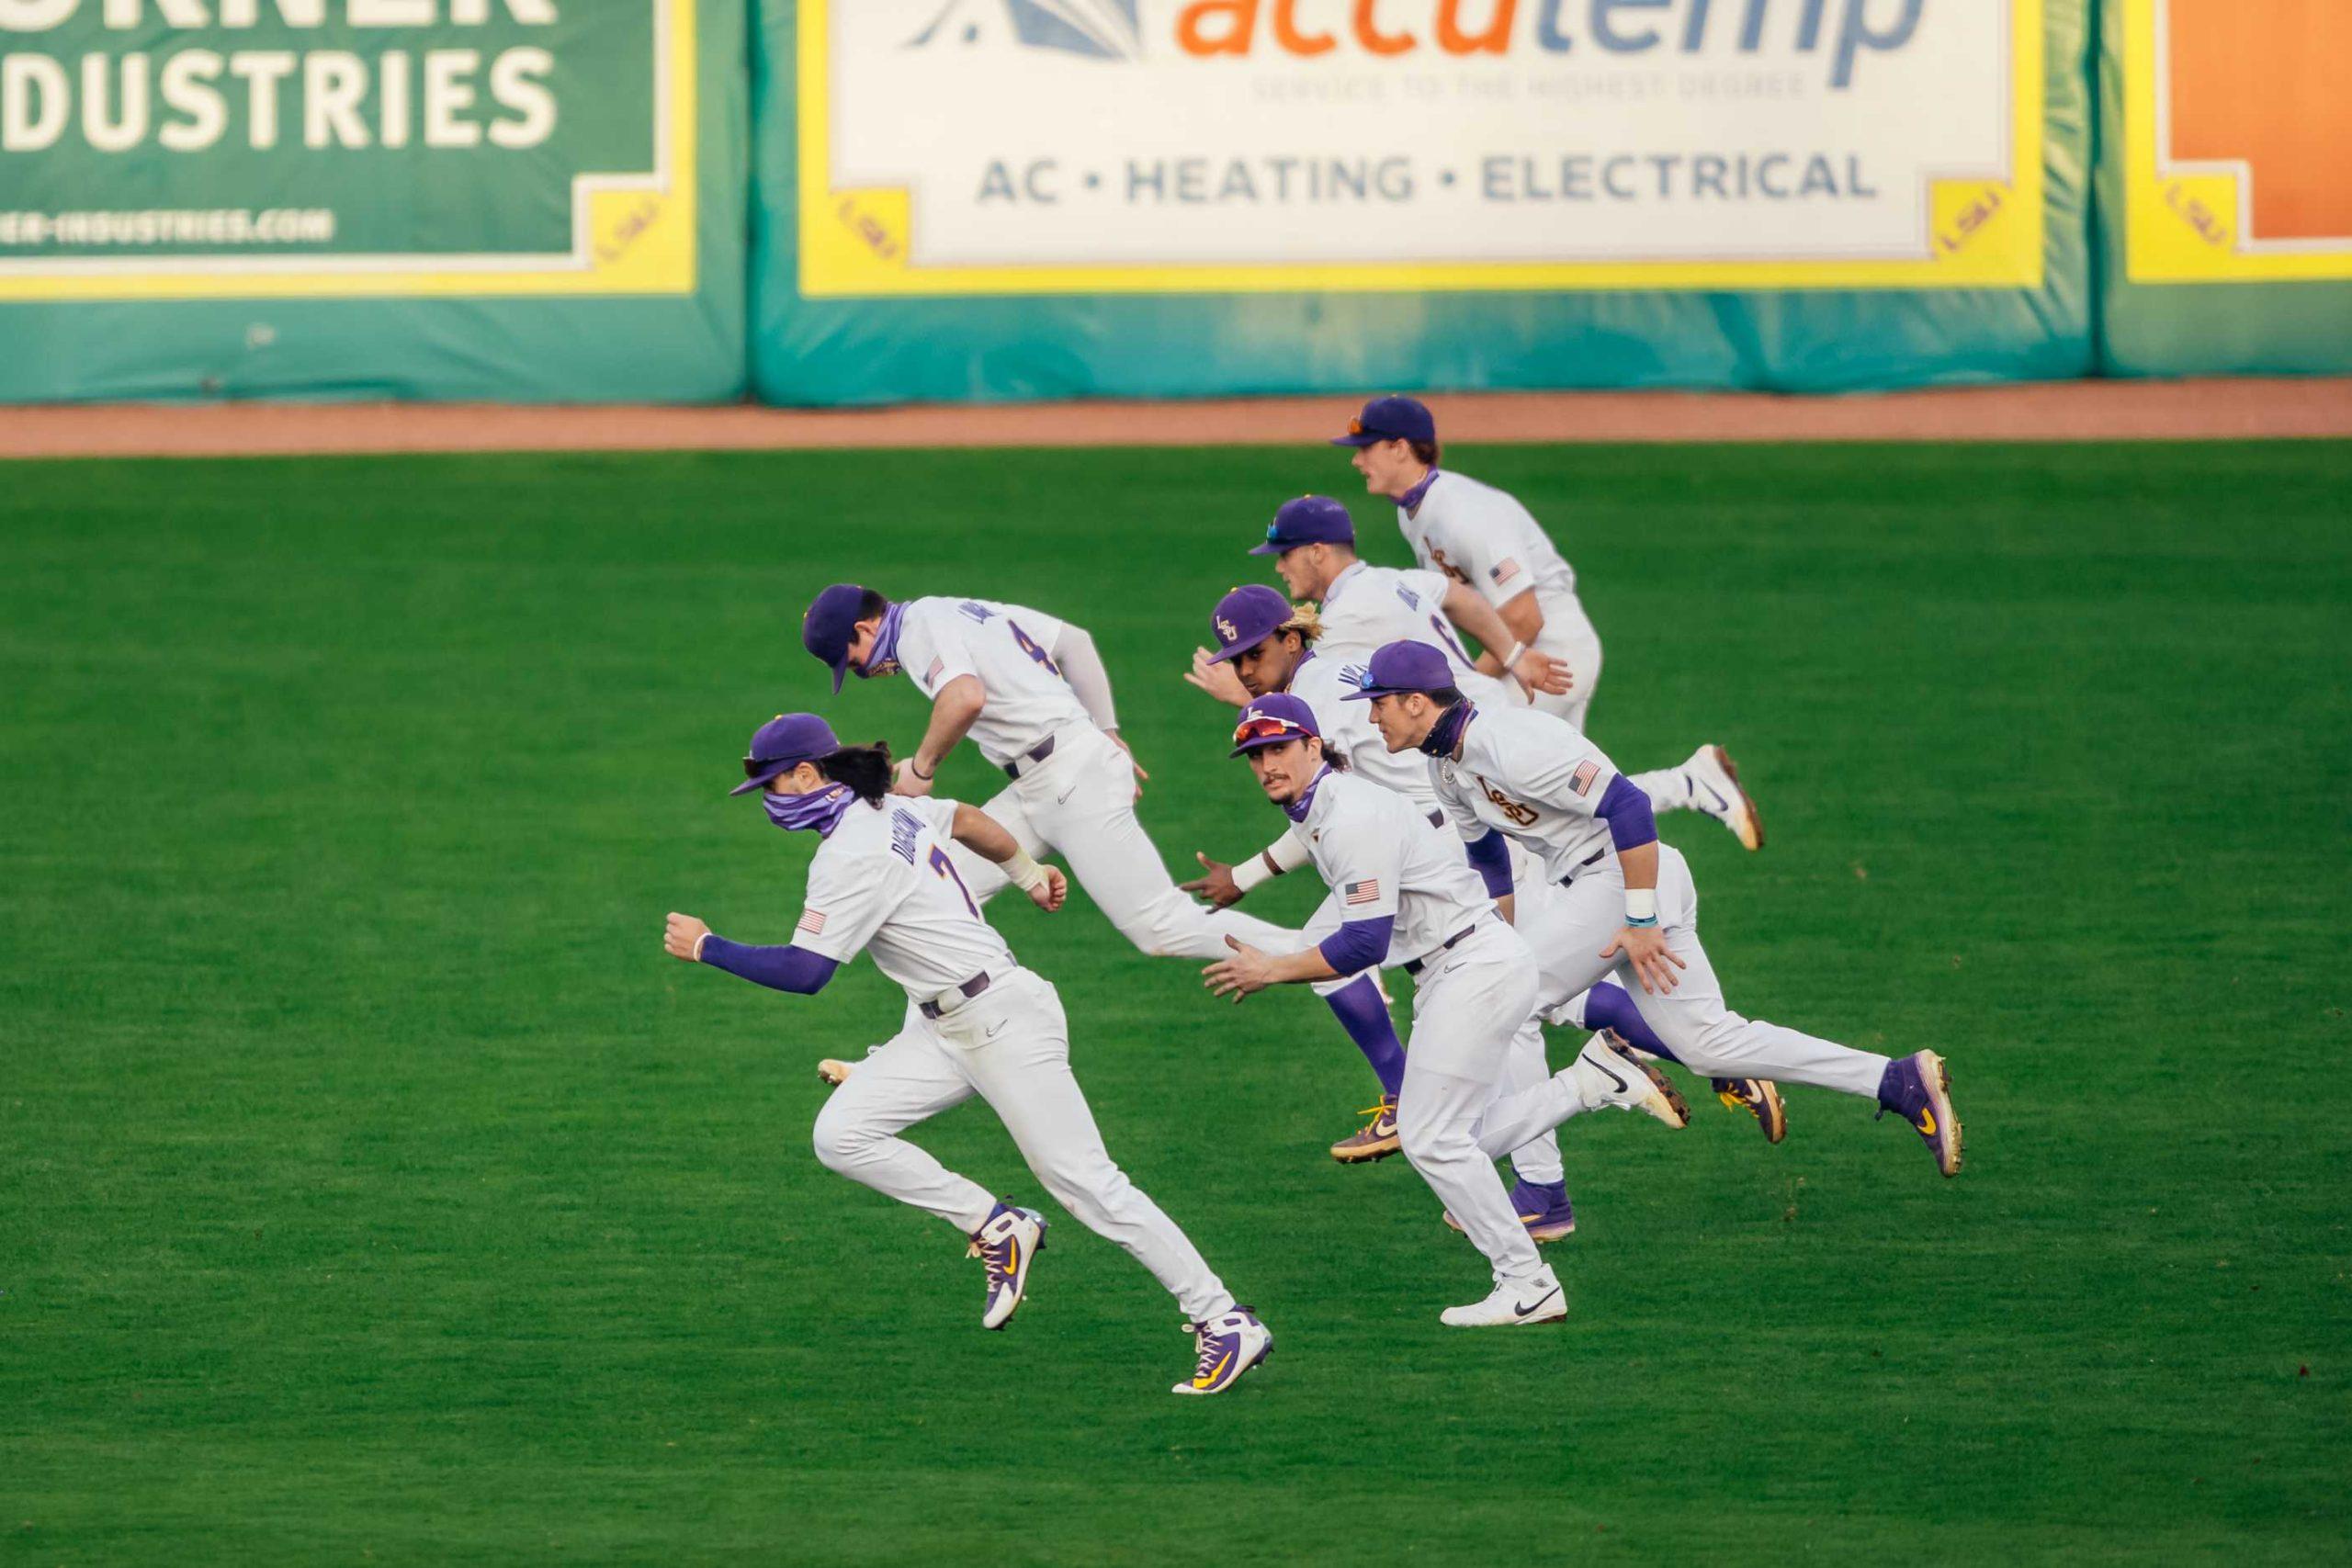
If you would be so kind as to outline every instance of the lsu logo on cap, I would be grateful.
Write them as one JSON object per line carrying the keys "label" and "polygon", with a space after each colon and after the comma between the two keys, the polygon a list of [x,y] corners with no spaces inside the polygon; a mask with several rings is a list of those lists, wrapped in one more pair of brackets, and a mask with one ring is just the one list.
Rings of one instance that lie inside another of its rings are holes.
{"label": "lsu logo on cap", "polygon": [[1222,640],[1228,644],[1238,640],[1238,631],[1234,624],[1223,616],[1216,616],[1213,622]]}

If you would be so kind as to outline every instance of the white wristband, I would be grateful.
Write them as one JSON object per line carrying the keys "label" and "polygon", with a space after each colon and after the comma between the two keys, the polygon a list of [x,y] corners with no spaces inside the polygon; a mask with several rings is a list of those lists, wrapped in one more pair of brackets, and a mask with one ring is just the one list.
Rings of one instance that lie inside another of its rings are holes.
{"label": "white wristband", "polygon": [[1630,927],[1645,927],[1657,925],[1657,907],[1656,890],[1652,888],[1627,888],[1624,895],[1626,924]]}
{"label": "white wristband", "polygon": [[701,962],[703,947],[712,934],[707,928],[697,938],[693,949],[693,962]]}
{"label": "white wristband", "polygon": [[1515,642],[1510,652],[1503,658],[1502,662],[1506,669],[1515,666],[1518,660],[1527,649],[1527,645],[1522,641]]}
{"label": "white wristband", "polygon": [[1040,863],[1026,852],[1016,846],[1013,855],[1002,863],[1001,868],[1013,885],[1024,892],[1032,891],[1045,881],[1044,870]]}
{"label": "white wristband", "polygon": [[1271,864],[1262,852],[1231,867],[1232,879],[1238,890],[1247,893],[1282,873],[1280,868]]}

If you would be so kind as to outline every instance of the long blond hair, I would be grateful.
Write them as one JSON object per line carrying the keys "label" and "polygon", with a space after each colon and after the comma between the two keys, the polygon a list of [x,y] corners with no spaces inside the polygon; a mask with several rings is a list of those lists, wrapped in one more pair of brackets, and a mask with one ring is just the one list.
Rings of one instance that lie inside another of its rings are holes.
{"label": "long blond hair", "polygon": [[1305,646],[1311,647],[1324,634],[1318,606],[1311,602],[1295,604],[1292,616],[1276,628],[1276,632],[1294,631],[1298,633]]}

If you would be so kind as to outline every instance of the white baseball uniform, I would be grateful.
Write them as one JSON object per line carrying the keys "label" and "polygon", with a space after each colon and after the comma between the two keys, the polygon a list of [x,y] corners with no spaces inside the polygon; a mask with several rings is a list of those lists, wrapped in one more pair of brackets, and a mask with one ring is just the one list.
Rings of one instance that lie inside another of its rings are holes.
{"label": "white baseball uniform", "polygon": [[[1396,1111],[1402,1150],[1491,1264],[1497,1281],[1533,1278],[1544,1267],[1481,1144],[1481,1119],[1503,1089],[1512,1041],[1534,1012],[1534,958],[1515,931],[1498,918],[1482,883],[1449,836],[1405,797],[1347,773],[1327,771],[1317,779],[1299,829],[1313,863],[1330,892],[1317,921],[1394,919],[1388,962],[1419,962],[1405,1076]],[[1513,1125],[1532,1118],[1513,1100]]]}
{"label": "white baseball uniform", "polygon": [[[1296,934],[1238,911],[1206,909],[1180,892],[1136,816],[1134,762],[1101,728],[1113,715],[1091,715],[1054,659],[1068,625],[1039,611],[990,601],[933,597],[906,604],[896,650],[899,665],[927,699],[963,675],[977,677],[986,698],[968,736],[988,761],[1014,773],[1013,783],[981,807],[1034,855],[1059,854],[1074,878],[1122,933],[1145,953],[1207,958],[1224,957],[1228,934],[1262,948],[1287,946]],[[1008,885],[999,867],[951,842],[948,852],[976,898],[984,902]]]}
{"label": "white baseball uniform", "polygon": [[1583,727],[1602,662],[1599,637],[1577,594],[1575,573],[1525,507],[1510,494],[1453,471],[1437,469],[1415,510],[1397,509],[1399,529],[1422,567],[1470,586],[1497,609],[1532,589],[1544,622],[1533,646],[1569,665],[1572,674],[1571,691],[1562,695],[1537,694],[1532,705]]}
{"label": "white baseball uniform", "polygon": [[814,1124],[814,1152],[826,1168],[973,1233],[982,1226],[996,1201],[989,1192],[898,1134],[978,1093],[996,1112],[1036,1178],[1067,1211],[1142,1262],[1196,1323],[1232,1309],[1233,1298],[1181,1230],[1112,1162],[1068,1061],[1068,1024],[1054,986],[1019,964],[963,883],[951,852],[954,801],[891,796],[877,806],[854,803],[815,852],[794,944],[843,964],[868,951],[878,969],[906,990],[909,1006],[900,1032],[871,1053],[827,1102]]}
{"label": "white baseball uniform", "polygon": [[[1369,704],[1341,699],[1355,689],[1361,664],[1344,664],[1326,652],[1328,636],[1294,670],[1287,690],[1307,705],[1323,737],[1325,750],[1345,758],[1350,774],[1403,796],[1434,827],[1445,824],[1424,755],[1415,750],[1391,754],[1370,718]],[[1505,1080],[1511,1088],[1530,1088],[1549,1077],[1542,1020],[1531,1016],[1513,1040]],[[1510,1152],[1516,1175],[1529,1182],[1549,1185],[1564,1179],[1557,1138],[1548,1129]],[[1326,905],[1300,933],[1311,944],[1336,931],[1340,919]],[[1514,875],[1538,902],[1548,895],[1545,880],[1515,863]],[[1289,852],[1277,854],[1283,864],[1304,863],[1309,852],[1303,837],[1294,829]],[[1326,996],[1354,977],[1318,984],[1314,989]],[[1514,845],[1517,862],[1528,858]]]}
{"label": "white baseball uniform", "polygon": [[[1730,1012],[1697,933],[1697,894],[1682,854],[1659,842],[1658,919],[1670,950],[1686,963],[1672,991],[1656,996],[1644,989],[1627,960],[1600,957],[1623,923],[1623,879],[1609,828],[1594,812],[1618,771],[1604,753],[1567,721],[1531,709],[1480,709],[1471,716],[1454,756],[1430,759],[1430,774],[1444,809],[1468,841],[1498,829],[1525,844],[1564,892],[1532,909],[1522,906],[1518,926],[1541,964],[1540,1009],[1555,1007],[1612,975],[1687,1069],[1703,1077],[1756,1077],[1824,1087],[1874,1099],[1887,1058]],[[1485,1132],[1499,1140],[1511,1129],[1491,1122]]]}

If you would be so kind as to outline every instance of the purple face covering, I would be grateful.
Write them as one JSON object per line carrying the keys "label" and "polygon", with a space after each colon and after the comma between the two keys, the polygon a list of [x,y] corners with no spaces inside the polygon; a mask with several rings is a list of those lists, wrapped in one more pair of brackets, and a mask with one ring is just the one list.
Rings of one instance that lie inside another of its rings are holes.
{"label": "purple face covering", "polygon": [[887,673],[897,669],[898,645],[906,607],[904,602],[892,604],[886,612],[877,629],[873,647],[859,671],[862,675],[872,677]]}
{"label": "purple face covering", "polygon": [[832,784],[818,790],[799,795],[767,794],[762,799],[771,821],[786,830],[814,830],[828,836],[856,796],[847,784]]}

